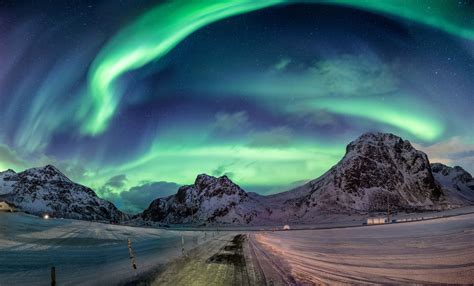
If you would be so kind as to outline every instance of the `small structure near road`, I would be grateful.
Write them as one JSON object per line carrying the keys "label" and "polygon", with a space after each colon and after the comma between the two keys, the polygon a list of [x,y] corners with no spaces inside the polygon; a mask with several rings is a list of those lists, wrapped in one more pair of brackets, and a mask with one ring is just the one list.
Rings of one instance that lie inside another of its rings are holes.
{"label": "small structure near road", "polygon": [[368,218],[367,221],[367,225],[382,224],[383,224],[387,223],[387,219],[385,218]]}
{"label": "small structure near road", "polygon": [[290,230],[290,226],[287,224],[283,226],[283,230]]}
{"label": "small structure near road", "polygon": [[4,201],[0,201],[0,212],[14,212],[15,210],[15,208],[11,205]]}

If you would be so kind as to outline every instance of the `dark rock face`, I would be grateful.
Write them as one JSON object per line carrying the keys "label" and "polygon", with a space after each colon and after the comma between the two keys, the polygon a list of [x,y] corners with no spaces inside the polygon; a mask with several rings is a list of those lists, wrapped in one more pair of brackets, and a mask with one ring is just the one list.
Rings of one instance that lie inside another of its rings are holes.
{"label": "dark rock face", "polygon": [[392,134],[378,133],[365,133],[347,146],[345,155],[342,160],[321,177],[303,186],[296,189],[299,193],[306,189],[307,194],[301,198],[291,200],[285,203],[299,208],[298,212],[302,215],[315,210],[333,212],[344,212],[373,211],[385,209],[389,201],[392,206],[404,209],[435,209],[440,208],[444,198],[442,190],[434,178],[426,154],[413,148],[410,142]]}
{"label": "dark rock face", "polygon": [[97,196],[93,190],[73,182],[53,166],[49,165],[42,168],[32,168],[18,174],[10,170],[1,173],[0,179],[4,182],[3,198],[12,203],[21,209],[32,214],[40,215],[47,213],[51,216],[56,217],[89,220],[109,221],[116,222],[124,220],[127,217],[111,203],[101,199]]}
{"label": "dark rock face", "polygon": [[[426,154],[413,148],[409,141],[400,138],[392,134],[374,133],[369,133],[363,135],[356,140],[348,145],[346,155],[350,160],[342,160],[344,168],[338,179],[340,183],[343,176],[347,177],[347,183],[342,185],[342,190],[349,192],[357,192],[362,189],[366,189],[375,187],[384,189],[392,193],[399,191],[410,193],[415,200],[422,199],[427,197],[433,200],[438,200],[442,193],[439,187],[436,183],[430,169],[430,164]],[[407,203],[410,203],[409,198],[407,198]]]}

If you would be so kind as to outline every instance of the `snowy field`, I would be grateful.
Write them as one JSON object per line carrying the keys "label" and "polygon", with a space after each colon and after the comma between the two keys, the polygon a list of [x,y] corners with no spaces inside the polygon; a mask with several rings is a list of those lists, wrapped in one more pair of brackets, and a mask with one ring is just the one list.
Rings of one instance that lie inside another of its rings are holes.
{"label": "snowy field", "polygon": [[446,218],[397,224],[335,229],[256,233],[251,236],[251,240],[266,253],[274,265],[290,276],[298,283],[306,284],[349,283],[353,284],[378,283],[465,283],[470,284],[474,283],[474,213]]}
{"label": "snowy field", "polygon": [[[52,219],[46,220],[36,217],[20,213],[0,213],[0,285],[50,285],[50,266],[56,266],[57,285],[116,285],[135,278],[146,272],[159,271],[164,264],[175,258],[181,256],[181,234],[184,238],[186,251],[218,235],[212,232],[186,231],[170,231],[157,229],[130,227],[71,220]],[[137,270],[132,270],[127,243],[129,237],[132,241],[132,247],[136,254]]]}
{"label": "snowy field", "polygon": [[[21,213],[0,213],[0,285],[50,285],[50,266],[56,266],[57,285],[134,285],[138,282],[155,285],[268,285],[338,283],[474,283],[474,213],[430,220],[396,224],[312,230],[270,231],[185,231],[121,226],[70,220],[52,219],[46,220]],[[135,254],[138,270],[132,270],[127,243],[130,237]],[[185,257],[181,251],[181,236],[185,241]]]}

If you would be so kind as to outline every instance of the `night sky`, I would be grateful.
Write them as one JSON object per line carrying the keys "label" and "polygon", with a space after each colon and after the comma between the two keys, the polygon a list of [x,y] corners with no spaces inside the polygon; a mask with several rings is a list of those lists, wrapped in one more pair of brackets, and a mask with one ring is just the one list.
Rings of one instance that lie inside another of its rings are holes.
{"label": "night sky", "polygon": [[197,174],[227,175],[246,190],[267,194],[283,191],[322,174],[344,156],[346,144],[366,131],[391,132],[411,141],[416,147],[428,153],[431,161],[461,166],[474,174],[474,1],[322,1],[298,1],[232,1],[107,1],[0,1],[0,169],[21,170],[53,163],[72,179],[93,188],[99,195],[112,201],[124,210],[136,213],[157,197],[175,193],[179,185],[193,183]]}

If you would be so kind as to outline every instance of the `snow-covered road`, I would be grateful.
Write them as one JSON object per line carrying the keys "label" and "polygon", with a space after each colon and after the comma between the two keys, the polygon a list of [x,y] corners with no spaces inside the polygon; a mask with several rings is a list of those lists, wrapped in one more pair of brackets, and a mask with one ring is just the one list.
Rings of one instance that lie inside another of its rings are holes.
{"label": "snow-covered road", "polygon": [[[50,266],[56,266],[57,285],[133,285],[140,283],[159,285],[271,285],[338,283],[474,283],[474,213],[432,220],[398,224],[314,230],[270,231],[182,231],[121,226],[70,220],[47,220],[19,213],[0,213],[0,285],[50,285]],[[136,258],[138,269],[132,270],[126,239],[131,239]],[[181,245],[181,236],[184,236],[186,257],[182,257]]]}
{"label": "snow-covered road", "polygon": [[[159,270],[164,264],[181,255],[181,236],[184,235],[185,251],[190,250],[216,234],[210,232],[188,231],[171,231],[159,229],[130,227],[87,222],[83,221],[52,219],[46,220],[36,217],[19,213],[0,213],[0,285],[50,285],[50,266],[56,267],[57,285],[113,285],[129,280],[146,272]],[[127,242],[130,237],[136,255],[138,270],[132,270]]]}

